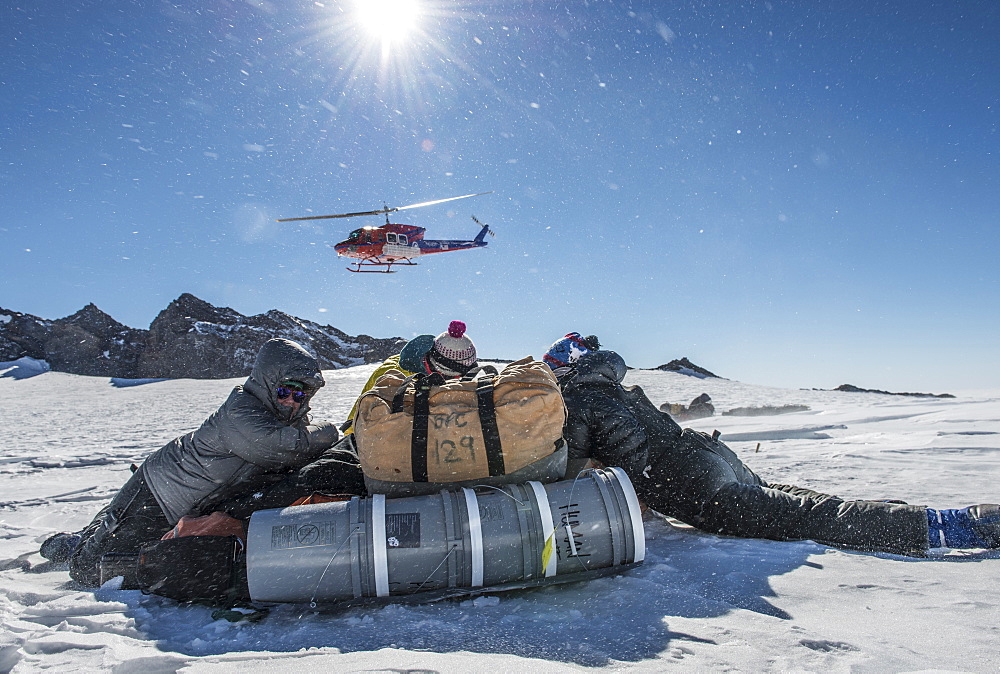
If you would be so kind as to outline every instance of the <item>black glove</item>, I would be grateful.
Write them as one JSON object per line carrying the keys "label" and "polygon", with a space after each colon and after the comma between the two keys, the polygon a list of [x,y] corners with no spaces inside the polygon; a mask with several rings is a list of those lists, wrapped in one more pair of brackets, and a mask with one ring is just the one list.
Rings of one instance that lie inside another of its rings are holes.
{"label": "black glove", "polygon": [[339,432],[335,424],[329,421],[323,420],[316,420],[307,426],[306,430],[309,435],[309,443],[310,449],[326,450],[335,444],[339,438]]}

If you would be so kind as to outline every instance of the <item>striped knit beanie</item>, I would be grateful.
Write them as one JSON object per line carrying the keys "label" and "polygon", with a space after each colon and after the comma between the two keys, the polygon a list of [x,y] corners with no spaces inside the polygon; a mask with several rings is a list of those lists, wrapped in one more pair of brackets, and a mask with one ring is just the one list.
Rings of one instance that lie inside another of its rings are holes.
{"label": "striped knit beanie", "polygon": [[461,321],[452,321],[447,331],[442,333],[435,338],[434,343],[427,357],[428,364],[431,369],[446,376],[455,377],[460,376],[477,365],[477,353],[475,345],[466,334],[466,324]]}

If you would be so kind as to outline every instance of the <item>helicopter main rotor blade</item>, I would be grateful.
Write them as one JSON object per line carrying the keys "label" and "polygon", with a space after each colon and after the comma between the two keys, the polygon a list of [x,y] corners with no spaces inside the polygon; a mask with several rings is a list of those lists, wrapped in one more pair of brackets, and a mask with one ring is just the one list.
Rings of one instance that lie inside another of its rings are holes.
{"label": "helicopter main rotor blade", "polygon": [[359,216],[368,216],[392,213],[397,211],[438,204],[450,201],[489,194],[494,191],[489,192],[470,194],[454,197],[418,203],[400,207],[386,208],[362,212],[357,212],[331,215],[309,216],[281,219],[277,219],[278,222],[303,221],[310,220],[343,218]]}
{"label": "helicopter main rotor blade", "polygon": [[454,197],[435,200],[413,204],[389,210],[392,211],[404,210],[438,204],[455,200],[488,194],[492,193],[494,191],[487,191],[489,192],[470,194]]}
{"label": "helicopter main rotor blade", "polygon": [[279,219],[276,221],[282,222],[326,219],[345,218],[349,217],[377,215],[387,213],[393,212],[400,209],[392,208],[384,208],[378,210],[331,215],[309,216],[291,218]]}

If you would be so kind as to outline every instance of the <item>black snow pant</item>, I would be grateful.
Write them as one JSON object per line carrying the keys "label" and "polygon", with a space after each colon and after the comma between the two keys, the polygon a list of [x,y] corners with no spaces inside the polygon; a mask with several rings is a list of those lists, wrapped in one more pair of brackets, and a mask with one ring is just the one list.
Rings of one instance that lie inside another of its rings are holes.
{"label": "black snow pant", "polygon": [[91,523],[81,533],[81,540],[69,561],[70,576],[83,585],[92,587],[100,584],[100,559],[107,553],[138,553],[141,545],[149,541],[159,539],[172,528],[143,478],[142,470],[137,470],[107,506],[97,514]]}
{"label": "black snow pant", "polygon": [[778,540],[811,540],[836,547],[917,556],[924,556],[928,548],[928,526],[925,507],[877,501],[846,501],[837,497],[794,486],[767,483],[746,466],[725,444],[710,436],[686,428],[672,446],[659,449],[650,459],[648,475],[638,476],[634,482],[639,497],[654,510],[678,519],[707,532],[739,537]]}
{"label": "black snow pant", "polygon": [[349,434],[314,461],[274,483],[252,493],[246,493],[219,504],[216,508],[237,519],[246,519],[259,510],[286,507],[298,499],[315,493],[365,495],[366,490],[362,471],[354,449],[353,435]]}

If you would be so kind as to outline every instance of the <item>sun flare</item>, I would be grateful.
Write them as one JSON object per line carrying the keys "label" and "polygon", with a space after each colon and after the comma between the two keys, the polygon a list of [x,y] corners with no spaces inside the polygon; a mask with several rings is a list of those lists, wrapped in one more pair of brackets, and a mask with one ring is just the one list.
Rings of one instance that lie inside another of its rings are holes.
{"label": "sun flare", "polygon": [[396,43],[401,41],[417,28],[420,16],[420,4],[418,0],[356,0],[356,16],[359,23],[367,32],[376,37],[384,44]]}
{"label": "sun flare", "polygon": [[303,45],[317,45],[335,69],[328,94],[335,97],[347,97],[360,92],[378,94],[379,100],[390,101],[394,109],[418,115],[432,95],[425,87],[439,88],[441,82],[462,81],[473,71],[473,66],[451,48],[453,42],[464,43],[464,20],[471,15],[467,5],[473,0],[347,0],[327,10],[326,4],[317,3],[319,18],[316,31],[308,36]]}

